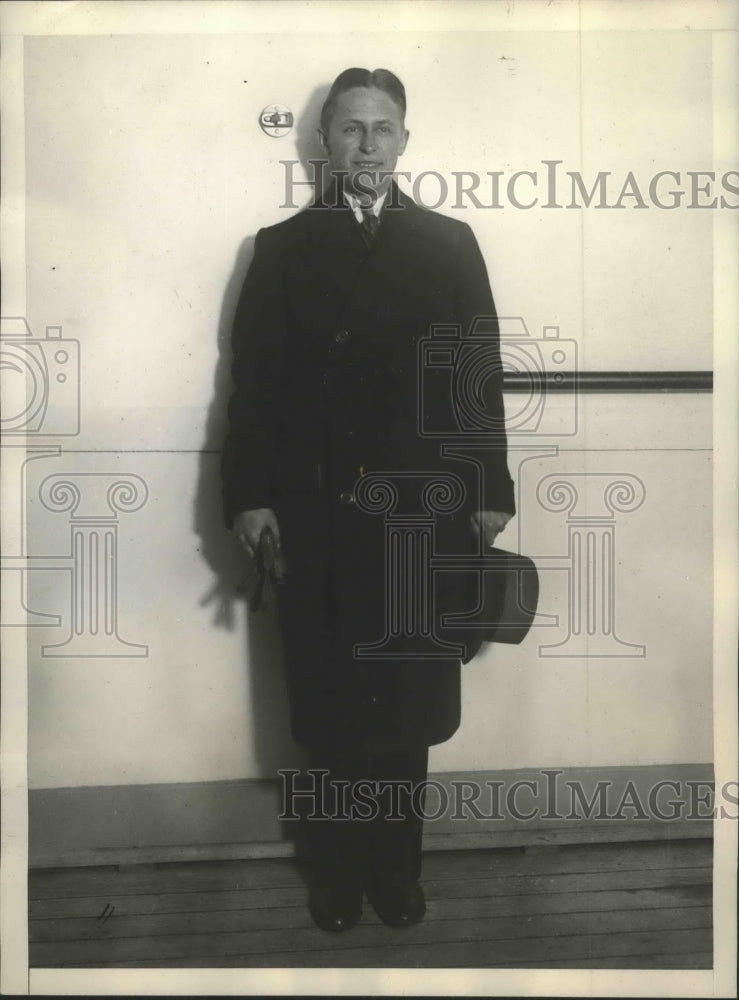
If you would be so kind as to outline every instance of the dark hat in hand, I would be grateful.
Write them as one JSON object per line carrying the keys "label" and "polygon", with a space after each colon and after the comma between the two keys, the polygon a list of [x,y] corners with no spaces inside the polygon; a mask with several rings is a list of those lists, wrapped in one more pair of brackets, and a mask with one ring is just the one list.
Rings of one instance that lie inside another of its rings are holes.
{"label": "dark hat in hand", "polygon": [[519,644],[527,635],[535,615],[538,602],[539,588],[538,572],[533,561],[526,556],[493,547],[487,552],[491,568],[485,570],[485,599],[481,627],[482,641],[515,644]]}

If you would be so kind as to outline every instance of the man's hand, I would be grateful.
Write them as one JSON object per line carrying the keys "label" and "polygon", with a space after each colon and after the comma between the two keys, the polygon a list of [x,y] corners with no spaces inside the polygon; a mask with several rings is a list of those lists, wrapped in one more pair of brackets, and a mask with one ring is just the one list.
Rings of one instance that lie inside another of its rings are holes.
{"label": "man's hand", "polygon": [[492,511],[477,511],[471,515],[471,524],[474,531],[479,535],[482,531],[485,544],[488,547],[493,546],[497,535],[501,533],[513,516],[509,513]]}
{"label": "man's hand", "polygon": [[262,533],[269,528],[275,541],[276,552],[272,568],[276,579],[282,579],[285,573],[284,561],[281,554],[281,545],[279,525],[274,511],[270,508],[259,508],[239,513],[234,520],[233,532],[245,550],[251,557],[255,558]]}

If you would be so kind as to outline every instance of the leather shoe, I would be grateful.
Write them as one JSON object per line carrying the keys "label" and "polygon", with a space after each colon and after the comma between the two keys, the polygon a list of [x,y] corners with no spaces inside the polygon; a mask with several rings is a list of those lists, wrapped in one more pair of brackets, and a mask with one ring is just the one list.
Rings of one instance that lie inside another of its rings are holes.
{"label": "leather shoe", "polygon": [[367,891],[368,898],[379,918],[386,924],[393,927],[404,927],[413,925],[422,921],[426,910],[425,897],[419,882],[414,882],[409,885],[392,885],[381,887],[374,886]]}
{"label": "leather shoe", "polygon": [[361,888],[336,887],[328,885],[318,885],[311,890],[308,905],[310,913],[317,926],[324,930],[339,933],[349,930],[358,923],[362,915],[362,892]]}

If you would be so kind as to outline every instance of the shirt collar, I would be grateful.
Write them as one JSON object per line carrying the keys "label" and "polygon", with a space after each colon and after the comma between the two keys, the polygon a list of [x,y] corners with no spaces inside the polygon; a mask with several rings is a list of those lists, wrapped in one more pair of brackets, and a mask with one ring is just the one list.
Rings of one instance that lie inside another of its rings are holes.
{"label": "shirt collar", "polygon": [[[363,214],[361,205],[357,196],[347,191],[344,191],[344,197],[358,222],[363,222]],[[381,212],[388,193],[387,189],[383,194],[378,197],[369,209],[375,216],[379,218]]]}

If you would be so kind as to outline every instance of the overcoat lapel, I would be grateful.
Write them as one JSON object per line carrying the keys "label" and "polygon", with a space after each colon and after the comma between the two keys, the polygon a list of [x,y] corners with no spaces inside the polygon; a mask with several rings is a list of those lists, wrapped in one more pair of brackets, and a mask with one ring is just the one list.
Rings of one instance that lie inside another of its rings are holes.
{"label": "overcoat lapel", "polygon": [[384,210],[381,225],[369,249],[365,244],[359,227],[347,205],[336,207],[332,188],[326,195],[307,210],[310,215],[307,238],[304,245],[304,252],[310,267],[316,270],[349,300],[356,297],[361,301],[370,290],[375,297],[377,288],[381,287],[386,301],[404,295],[432,251],[424,234],[424,211],[394,186]]}
{"label": "overcoat lapel", "polygon": [[360,230],[347,205],[336,206],[328,194],[323,200],[318,201],[307,209],[306,237],[302,249],[307,267],[334,286],[337,292],[345,292],[350,289],[363,262],[366,249]]}

